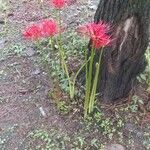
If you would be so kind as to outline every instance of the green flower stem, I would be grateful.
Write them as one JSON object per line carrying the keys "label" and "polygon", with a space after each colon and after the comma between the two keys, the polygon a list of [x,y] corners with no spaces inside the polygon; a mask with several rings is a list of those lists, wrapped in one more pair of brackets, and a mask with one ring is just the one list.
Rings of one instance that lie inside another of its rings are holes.
{"label": "green flower stem", "polygon": [[[75,94],[74,89],[74,83],[72,83],[70,78],[68,69],[67,65],[65,61],[64,54],[64,50],[62,46],[62,36],[61,31],[60,31],[59,32],[59,39],[58,43],[59,47],[59,51],[61,60],[60,64],[61,63],[63,71],[65,72],[68,79],[69,87],[70,94],[70,98],[73,99],[74,97],[74,92]],[[61,12],[58,8],[58,14],[57,12],[58,16],[58,18],[57,16],[58,20],[59,30],[62,30],[61,29],[61,25],[62,27],[61,20]]]}
{"label": "green flower stem", "polygon": [[73,94],[72,96],[72,82],[71,82],[68,70],[67,66],[64,59],[62,59],[62,60],[64,67],[68,80],[69,86],[70,96],[71,100],[74,96]]}
{"label": "green flower stem", "polygon": [[99,65],[100,64],[96,63],[96,72],[94,80],[93,85],[92,91],[90,97],[89,104],[88,109],[89,107],[88,111],[89,115],[93,110],[93,109],[95,97],[97,84],[98,74],[98,69],[99,71],[98,67],[99,69]]}
{"label": "green flower stem", "polygon": [[75,75],[74,80],[73,78],[73,82],[72,82],[70,77],[69,74],[68,68],[64,58],[64,54],[63,51],[64,51],[61,46],[59,42],[58,44],[58,40],[57,43],[59,47],[59,51],[63,66],[64,66],[64,70],[68,79],[69,87],[70,94],[70,98],[73,99],[75,94],[75,85],[76,79],[80,72],[84,67],[86,64],[87,66],[87,64],[90,60],[91,57],[89,57],[89,59],[85,61],[85,62],[79,69]]}
{"label": "green flower stem", "polygon": [[86,60],[86,61],[79,69],[76,74],[73,80],[72,87],[72,99],[74,97],[75,93],[75,84],[77,77],[82,69],[83,69],[88,62],[89,62],[90,58],[90,56],[88,60]]}
{"label": "green flower stem", "polygon": [[102,48],[100,54],[98,63],[96,63],[96,72],[94,80],[91,94],[90,98],[89,107],[89,113],[91,113],[93,111],[94,105],[96,94],[98,80],[99,74],[101,63],[103,51],[104,48]]}
{"label": "green flower stem", "polygon": [[[59,26],[59,30],[61,30],[61,25],[62,27],[61,20],[61,12],[62,11],[58,10],[58,20]],[[60,42],[62,41],[61,32],[62,31],[59,31],[59,35],[60,39],[59,38]]]}
{"label": "green flower stem", "polygon": [[63,68],[62,68],[65,72],[68,79],[69,87],[70,94],[70,98],[72,98],[72,84],[69,74],[68,68],[66,62],[65,63],[64,52],[63,54],[64,51],[62,47],[58,41],[57,39],[57,41],[58,47],[61,60],[61,61]]}
{"label": "green flower stem", "polygon": [[[57,39],[57,43],[59,47],[60,59],[61,67],[62,65],[62,70],[65,72],[68,79],[69,86],[70,96],[71,100],[74,96],[72,93],[72,88],[73,90],[72,85],[72,83],[70,78],[68,69],[67,65],[65,61],[64,54],[64,50],[62,46],[62,38],[61,31],[59,31],[59,42]],[[58,10],[58,14],[57,12],[58,16],[57,18],[58,20],[59,30],[61,30],[61,13],[59,9]]]}
{"label": "green flower stem", "polygon": [[[89,101],[90,97],[91,85],[92,81],[92,77],[93,63],[95,52],[95,48],[93,47],[92,46],[91,55],[90,61],[89,68],[88,70],[88,65],[87,63],[86,70],[86,89],[85,100],[84,109],[85,113],[84,111],[84,116],[85,118],[87,114]],[[86,55],[86,60],[87,58],[87,53]]]}
{"label": "green flower stem", "polygon": [[39,49],[40,49],[40,40],[38,38],[35,42],[36,47]]}
{"label": "green flower stem", "polygon": [[52,50],[54,50],[54,42],[53,37],[50,37],[49,40],[49,44],[47,45],[50,45]]}
{"label": "green flower stem", "polygon": [[[84,117],[88,116],[87,115],[88,103],[87,95],[88,93],[87,88],[88,90],[88,63],[86,63],[86,83],[85,87],[86,91],[85,96],[84,109]],[[87,60],[87,48],[85,51],[85,63]]]}
{"label": "green flower stem", "polygon": [[[65,67],[63,62],[61,61],[63,61],[62,58],[63,57],[64,57],[64,49],[62,47],[62,36],[61,31],[59,31],[59,35],[57,43],[58,44],[60,48],[59,48],[61,52],[60,57],[61,55],[60,59],[61,58],[60,62],[63,72],[65,72]],[[59,30],[61,30],[61,25],[62,27],[61,20],[61,12],[59,8],[56,13],[58,25],[59,26]],[[63,59],[64,59],[64,58],[63,58]]]}
{"label": "green flower stem", "polygon": [[[91,57],[89,69],[89,80],[91,82],[89,82],[91,86],[92,76],[93,63],[95,52],[95,48],[92,48]],[[89,87],[91,87],[90,85]]]}

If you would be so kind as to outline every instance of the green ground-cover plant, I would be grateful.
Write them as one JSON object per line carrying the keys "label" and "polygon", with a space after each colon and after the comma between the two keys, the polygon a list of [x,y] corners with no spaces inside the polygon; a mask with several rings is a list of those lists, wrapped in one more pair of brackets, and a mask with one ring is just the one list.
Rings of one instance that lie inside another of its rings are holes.
{"label": "green ground-cover plant", "polygon": [[42,149],[43,148],[45,150],[57,149],[60,150],[66,150],[69,146],[71,150],[78,150],[85,149],[89,149],[89,145],[91,149],[99,149],[103,150],[104,146],[100,140],[96,138],[91,139],[89,143],[87,141],[83,134],[84,133],[77,133],[73,135],[71,138],[68,134],[64,133],[57,133],[59,132],[55,129],[51,129],[51,131],[47,131],[40,129],[38,129],[34,131],[30,133],[29,132],[28,138],[30,138],[29,146],[26,148],[29,149],[31,145],[32,147],[32,142],[35,141],[41,141],[39,142],[38,142],[35,148],[38,150]]}
{"label": "green ground-cover plant", "polygon": [[146,71],[147,73],[147,77],[146,81],[148,85],[148,89],[147,89],[149,93],[150,91],[150,49],[148,49],[146,53],[147,65]]}
{"label": "green ground-cover plant", "polygon": [[138,81],[142,83],[146,83],[147,85],[147,91],[150,92],[150,49],[148,48],[145,54],[146,60],[147,61],[147,65],[145,71],[142,73],[137,77]]}
{"label": "green ground-cover plant", "polygon": [[[134,142],[136,142],[135,137],[135,135],[140,135],[135,133],[134,128],[133,129],[131,128],[130,132],[127,132],[127,124],[132,122],[134,127],[136,118],[130,114],[131,115],[126,115],[130,112],[125,110],[125,106],[121,106],[112,110],[109,110],[111,111],[111,115],[107,114],[109,111],[105,112],[103,107],[101,105],[100,109],[96,107],[95,106],[94,112],[87,116],[86,119],[81,118],[79,119],[78,117],[78,124],[82,125],[80,129],[78,131],[74,131],[74,134],[72,135],[71,136],[64,132],[60,133],[57,127],[55,126],[51,128],[51,129],[47,131],[39,130],[34,131],[30,134],[31,138],[29,141],[33,144],[33,141],[40,141],[42,142],[38,142],[37,146],[40,147],[49,147],[54,148],[53,146],[57,147],[59,149],[67,149],[69,143],[71,149],[101,149],[99,150],[105,149],[104,145],[115,142],[125,146],[128,149],[132,149],[133,146],[134,148]],[[145,149],[149,149],[149,134],[148,132],[144,132],[143,139],[141,142],[143,142],[143,146]],[[140,129],[139,132],[140,134]],[[39,144],[42,143],[41,145]]]}

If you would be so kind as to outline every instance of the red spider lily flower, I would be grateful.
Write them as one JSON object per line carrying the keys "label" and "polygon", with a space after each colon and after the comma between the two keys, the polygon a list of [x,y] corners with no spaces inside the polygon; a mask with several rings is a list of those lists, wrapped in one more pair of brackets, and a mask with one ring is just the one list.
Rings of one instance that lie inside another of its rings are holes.
{"label": "red spider lily flower", "polygon": [[58,28],[57,24],[54,20],[50,19],[52,20],[43,20],[40,25],[41,31],[43,37],[51,37],[58,33]]}
{"label": "red spider lily flower", "polygon": [[110,34],[109,36],[108,33],[110,29],[109,25],[106,24],[102,22],[97,23],[99,24],[94,23],[90,23],[82,26],[78,28],[78,32],[91,38],[93,46],[98,49],[98,48],[106,46],[109,44],[110,44],[111,40]]}
{"label": "red spider lily flower", "polygon": [[106,35],[101,35],[98,37],[93,38],[95,37],[92,38],[92,43],[95,48],[98,49],[102,47],[108,46],[110,44],[111,40],[110,41],[111,37],[105,34]]}
{"label": "red spider lily flower", "polygon": [[23,33],[23,36],[27,39],[37,40],[38,39],[41,37],[41,31],[39,26],[35,24],[30,25],[32,26],[27,27]]}
{"label": "red spider lily flower", "polygon": [[71,5],[75,3],[77,1],[75,0],[51,0],[52,5],[57,9],[61,9],[66,5]]}
{"label": "red spider lily flower", "polygon": [[64,7],[66,4],[66,0],[52,0],[52,4],[56,9],[60,9]]}

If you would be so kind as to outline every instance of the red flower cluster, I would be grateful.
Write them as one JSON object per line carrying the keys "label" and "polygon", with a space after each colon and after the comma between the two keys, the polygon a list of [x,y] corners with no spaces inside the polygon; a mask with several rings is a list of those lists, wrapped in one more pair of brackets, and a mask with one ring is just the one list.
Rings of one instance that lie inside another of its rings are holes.
{"label": "red flower cluster", "polygon": [[23,36],[27,39],[37,40],[38,39],[41,37],[41,31],[39,27],[40,26],[35,25],[37,24],[32,24],[31,26],[27,27],[23,33]]}
{"label": "red flower cluster", "polygon": [[24,32],[23,31],[23,36],[27,39],[37,40],[38,39],[42,37],[51,37],[58,33],[58,29],[57,24],[54,20],[50,19],[52,20],[44,20],[38,24],[34,24],[26,28]]}
{"label": "red flower cluster", "polygon": [[52,4],[56,9],[60,9],[64,7],[66,3],[66,0],[52,0]]}
{"label": "red flower cluster", "polygon": [[78,28],[78,32],[87,36],[91,38],[93,46],[96,48],[98,48],[106,46],[109,44],[110,44],[111,40],[110,40],[111,38],[109,34],[108,36],[108,32],[110,28],[109,25],[106,24],[102,22],[97,23],[99,24],[94,23],[90,23],[82,26]]}
{"label": "red flower cluster", "polygon": [[58,33],[58,29],[57,24],[54,20],[43,20],[41,23],[41,32],[43,37],[49,37],[53,36]]}
{"label": "red flower cluster", "polygon": [[66,5],[70,5],[76,2],[76,0],[51,0],[51,4],[57,9],[61,9]]}

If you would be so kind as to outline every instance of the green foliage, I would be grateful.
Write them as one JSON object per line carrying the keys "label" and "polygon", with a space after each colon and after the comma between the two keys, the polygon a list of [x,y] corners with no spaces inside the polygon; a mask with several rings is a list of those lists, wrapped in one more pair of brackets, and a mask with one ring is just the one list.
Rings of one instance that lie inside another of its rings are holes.
{"label": "green foliage", "polygon": [[129,105],[129,107],[132,113],[133,112],[137,112],[138,110],[138,97],[136,95],[132,97],[133,102],[131,102],[133,103]]}
{"label": "green foliage", "polygon": [[3,49],[0,49],[0,60],[2,60],[6,58],[6,56],[11,55],[15,55],[13,54],[20,56],[24,54],[25,50],[25,45],[24,47],[21,43],[13,44],[13,46],[10,42],[10,45],[6,45]]}
{"label": "green foliage", "polygon": [[150,49],[148,49],[146,53],[147,65],[146,72],[147,74],[146,81],[148,85],[148,89],[147,89],[150,93]]}
{"label": "green foliage", "polygon": [[84,59],[84,52],[86,47],[87,49],[88,41],[88,40],[84,38],[81,38],[80,35],[79,37],[77,33],[73,31],[69,31],[68,33],[64,33],[65,38],[63,42],[64,42],[64,45],[63,46],[65,50],[65,52],[68,58],[77,58],[81,60],[82,60],[83,57]]}
{"label": "green foliage", "polygon": [[[62,150],[65,150],[64,143],[64,141],[62,141],[62,137],[58,135],[57,134],[55,130],[51,131],[50,135],[48,132],[41,130],[37,130],[35,131],[30,133],[29,137],[33,138],[33,140],[38,140],[42,142],[42,144],[36,144],[38,145],[34,148],[37,150],[41,150],[42,149],[47,150],[56,149],[60,149],[61,146]],[[66,140],[64,136],[65,141],[69,140],[68,139]]]}
{"label": "green foliage", "polygon": [[112,140],[115,134],[116,135],[120,136],[121,131],[124,126],[124,120],[121,116],[116,114],[115,118],[116,117],[117,119],[116,120],[113,118],[105,116],[104,113],[103,113],[97,110],[99,109],[95,108],[96,109],[97,109],[91,116],[88,115],[85,120],[87,125],[85,125],[89,128],[90,128],[94,125],[92,124],[96,124],[96,127],[99,131],[100,132],[110,140]]}
{"label": "green foliage", "polygon": [[143,143],[143,145],[144,145],[146,150],[149,150],[150,148],[150,133],[148,132],[147,132],[143,135],[146,137]]}
{"label": "green foliage", "polygon": [[57,107],[62,114],[68,114],[68,113],[70,110],[70,106],[69,106],[64,102],[66,101],[58,101],[57,103]]}
{"label": "green foliage", "polygon": [[[43,41],[39,44],[42,46],[38,48],[38,52],[40,57],[39,58],[41,63],[45,65],[44,66],[49,73],[54,79],[54,81],[59,81],[59,84],[63,91],[64,90],[65,92],[69,92],[69,88],[68,79],[65,74],[61,67],[59,57],[59,52],[57,51],[58,47],[56,43],[55,45],[55,49],[53,49],[49,47],[45,47],[45,44],[46,46],[48,42],[47,41]],[[66,37],[63,42],[65,43],[63,46],[66,54],[65,59],[67,63],[71,58],[71,60],[76,59],[80,60],[84,57],[83,55],[86,44],[84,40],[81,40],[77,34],[78,33],[70,32],[69,33],[69,34],[64,33],[65,38]],[[74,75],[73,73],[72,75]]]}
{"label": "green foliage", "polygon": [[150,49],[147,49],[146,53],[145,54],[147,62],[147,65],[145,71],[137,77],[138,81],[142,83],[145,82],[146,82],[146,83],[148,87],[147,86],[147,91],[150,92]]}
{"label": "green foliage", "polygon": [[100,141],[96,138],[91,139],[91,141],[89,144],[86,140],[86,139],[83,134],[77,134],[72,135],[72,139],[69,135],[65,134],[58,133],[58,130],[52,129],[52,130],[47,132],[47,131],[39,129],[32,132],[28,135],[28,138],[30,138],[30,142],[28,148],[26,149],[32,149],[32,143],[35,141],[37,143],[34,147],[35,150],[54,150],[52,149],[61,150],[65,150],[69,147],[72,150],[78,150],[85,149],[89,149],[89,145],[92,148],[94,148],[103,150],[104,146],[104,145],[100,143]]}
{"label": "green foliage", "polygon": [[23,53],[25,49],[26,48],[22,45],[20,44],[16,44],[12,46],[10,52],[15,53],[13,54],[19,55],[23,54]]}
{"label": "green foliage", "polygon": [[73,143],[73,145],[72,150],[79,150],[84,148],[85,140],[85,138],[83,137],[77,136],[79,137],[76,137]]}
{"label": "green foliage", "polygon": [[139,105],[142,104],[143,105],[144,104],[143,100],[136,95],[135,94],[132,98],[132,103],[128,104],[127,107],[123,108],[124,111],[131,111],[132,113],[136,113],[138,110]]}

